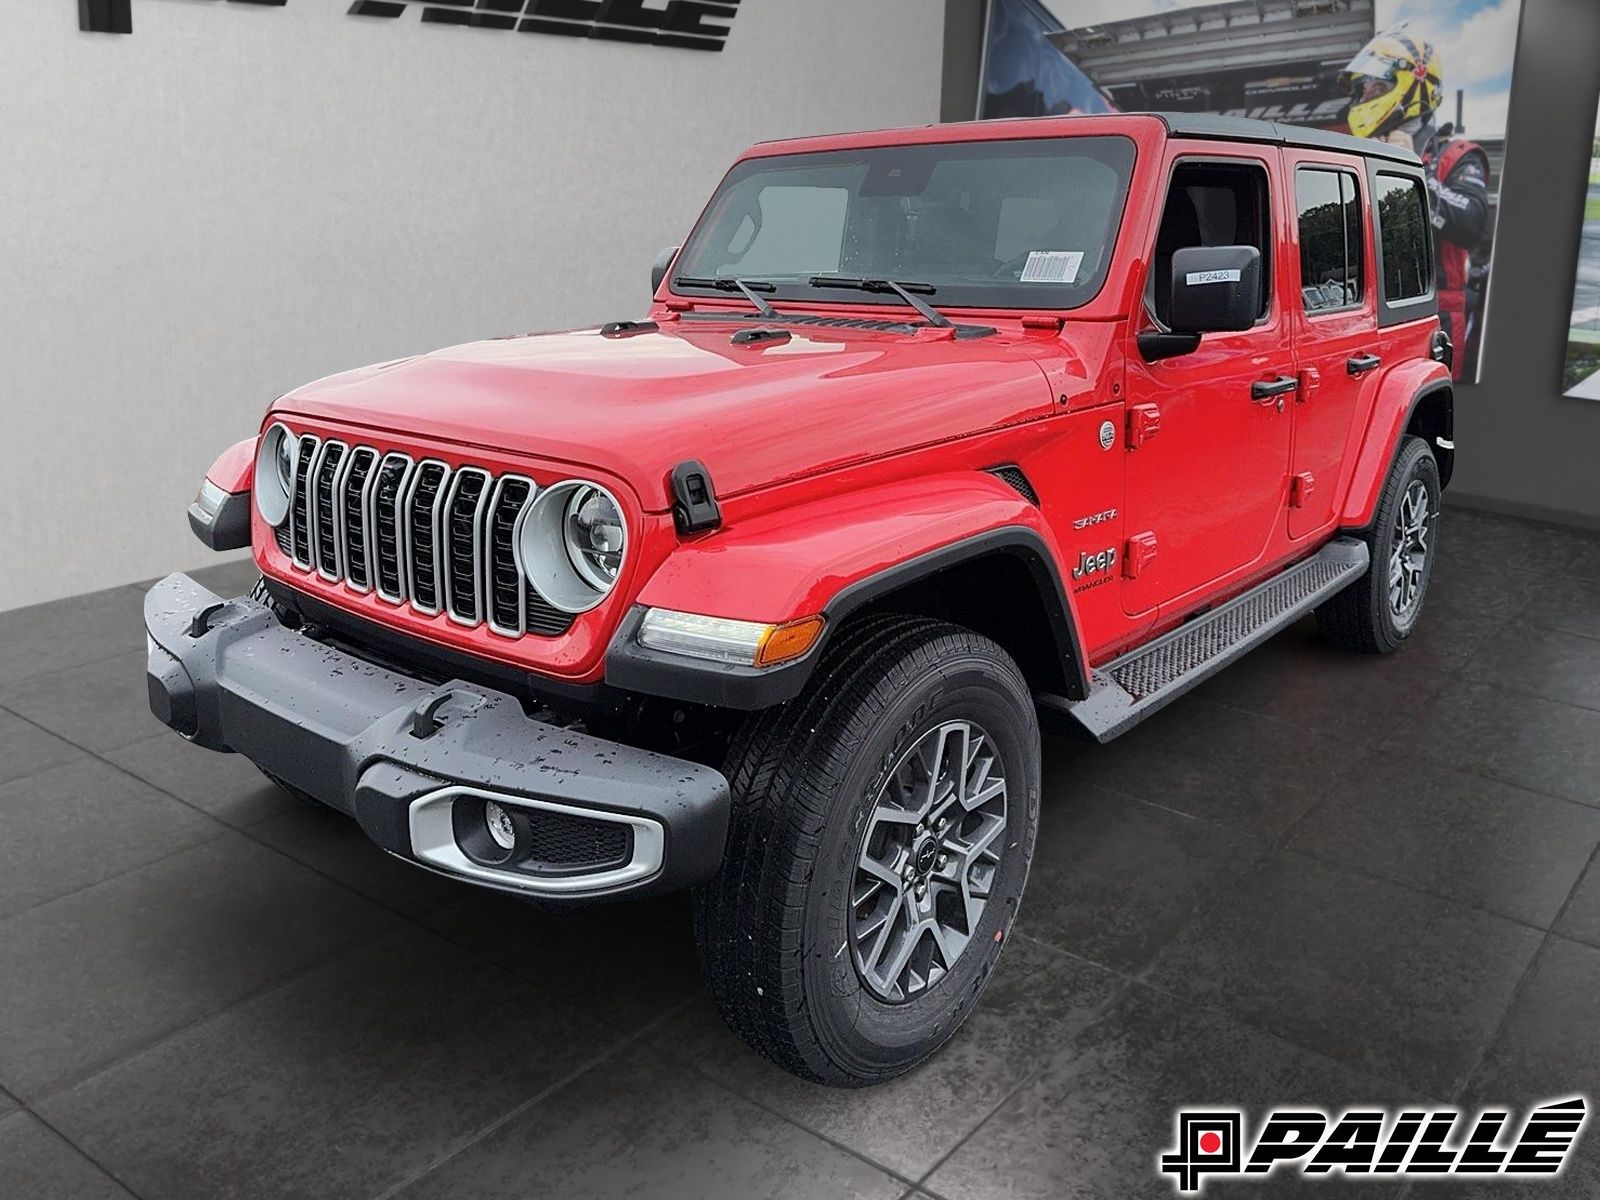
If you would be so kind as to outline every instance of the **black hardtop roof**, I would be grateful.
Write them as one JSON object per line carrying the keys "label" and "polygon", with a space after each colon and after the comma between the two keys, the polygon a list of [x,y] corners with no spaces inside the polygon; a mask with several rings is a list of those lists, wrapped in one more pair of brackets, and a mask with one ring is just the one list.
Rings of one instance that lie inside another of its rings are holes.
{"label": "black hardtop roof", "polygon": [[1420,160],[1414,152],[1386,142],[1313,128],[1255,119],[1207,114],[1158,112],[1150,114],[1163,122],[1170,136],[1204,139],[1257,142],[1324,150],[1389,160],[1415,166],[1420,166]]}

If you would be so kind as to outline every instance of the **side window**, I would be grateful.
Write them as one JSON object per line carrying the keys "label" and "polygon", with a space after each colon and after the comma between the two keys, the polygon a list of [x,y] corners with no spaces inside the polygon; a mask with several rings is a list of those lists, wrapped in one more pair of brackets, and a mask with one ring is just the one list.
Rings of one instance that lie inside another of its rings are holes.
{"label": "side window", "polygon": [[1375,178],[1375,210],[1380,234],[1382,289],[1384,300],[1391,304],[1427,297],[1433,290],[1432,265],[1429,250],[1427,201],[1421,181],[1411,176],[1378,173]]}
{"label": "side window", "polygon": [[1266,170],[1256,163],[1179,162],[1173,174],[1157,238],[1148,298],[1155,316],[1164,326],[1168,323],[1172,257],[1178,249],[1203,246],[1250,245],[1261,251],[1263,292],[1258,316],[1265,317],[1269,310],[1272,273],[1270,211]]}
{"label": "side window", "polygon": [[1305,310],[1310,314],[1346,308],[1359,304],[1363,295],[1363,248],[1359,190],[1353,173],[1322,168],[1302,167],[1296,171],[1296,191],[1301,267],[1301,291]]}

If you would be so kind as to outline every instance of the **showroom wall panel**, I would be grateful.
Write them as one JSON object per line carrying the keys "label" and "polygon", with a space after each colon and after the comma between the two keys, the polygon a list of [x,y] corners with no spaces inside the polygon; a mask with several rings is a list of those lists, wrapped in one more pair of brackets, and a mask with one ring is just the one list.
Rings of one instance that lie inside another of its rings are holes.
{"label": "showroom wall panel", "polygon": [[349,15],[347,0],[290,0],[281,7],[202,0],[132,0],[132,35],[81,32],[75,0],[7,0],[0,8],[0,350],[5,360],[7,466],[0,476],[0,610],[206,563],[182,513],[214,455],[254,429],[271,398],[319,375],[475,338],[634,316],[644,308],[654,253],[682,237],[730,159],[750,141],[794,134],[931,121],[939,116],[944,12],[939,0],[746,0],[721,53],[422,23],[416,2],[394,20]]}

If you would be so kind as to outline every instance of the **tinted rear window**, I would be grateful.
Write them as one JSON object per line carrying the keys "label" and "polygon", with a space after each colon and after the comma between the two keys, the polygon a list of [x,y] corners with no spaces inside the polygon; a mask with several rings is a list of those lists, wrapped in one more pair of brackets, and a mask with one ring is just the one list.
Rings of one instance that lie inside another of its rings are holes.
{"label": "tinted rear window", "polygon": [[1427,296],[1432,290],[1432,265],[1429,249],[1427,203],[1422,183],[1414,177],[1380,173],[1376,177],[1376,206],[1381,245],[1383,295],[1387,302],[1394,303]]}

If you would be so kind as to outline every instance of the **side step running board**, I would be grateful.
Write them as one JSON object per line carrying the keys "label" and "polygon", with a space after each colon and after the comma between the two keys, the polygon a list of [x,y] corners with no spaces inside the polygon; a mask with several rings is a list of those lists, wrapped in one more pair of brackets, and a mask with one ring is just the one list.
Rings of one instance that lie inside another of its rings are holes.
{"label": "side step running board", "polygon": [[1079,702],[1048,694],[1036,697],[1042,706],[1069,714],[1100,742],[1109,741],[1298,619],[1362,575],[1369,565],[1369,552],[1365,542],[1344,538],[1332,541],[1315,554],[1234,599],[1092,671],[1089,697]]}

